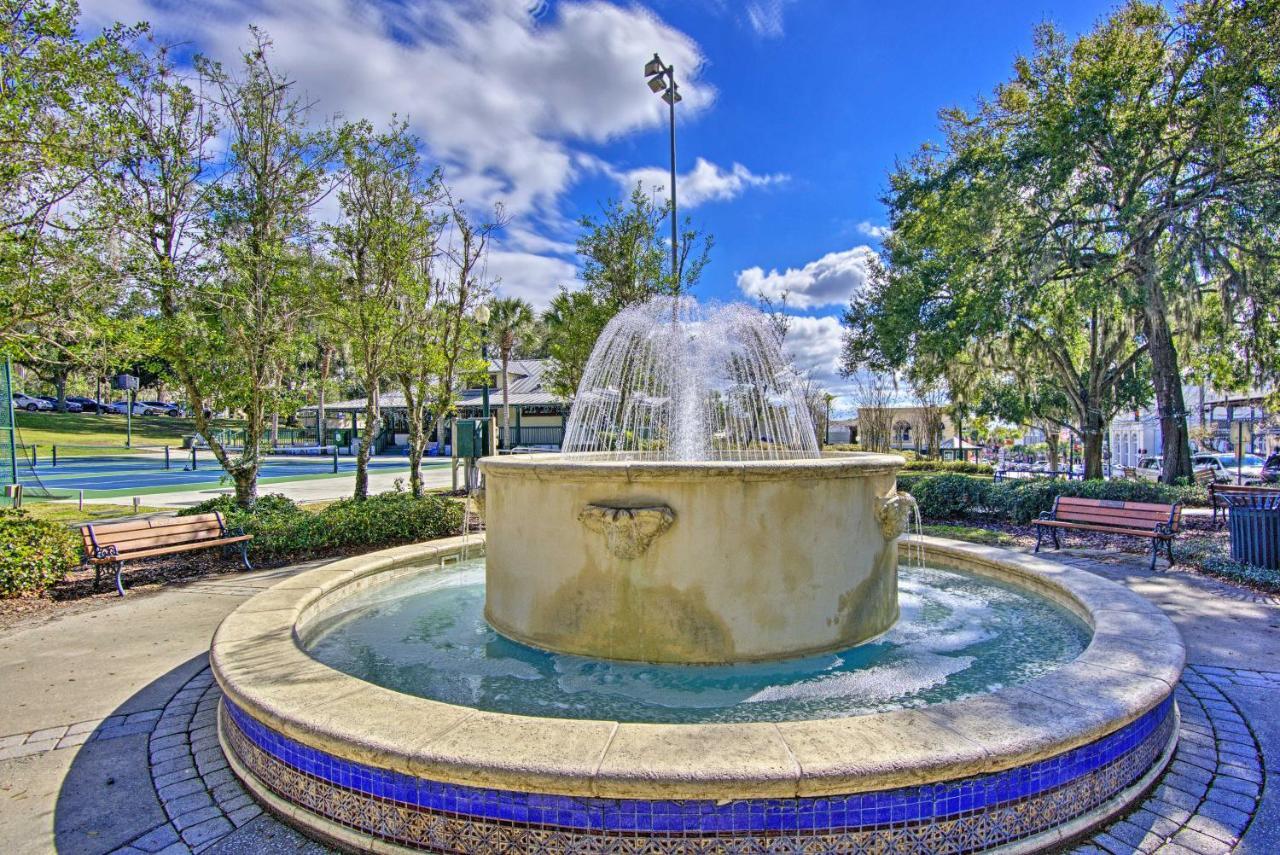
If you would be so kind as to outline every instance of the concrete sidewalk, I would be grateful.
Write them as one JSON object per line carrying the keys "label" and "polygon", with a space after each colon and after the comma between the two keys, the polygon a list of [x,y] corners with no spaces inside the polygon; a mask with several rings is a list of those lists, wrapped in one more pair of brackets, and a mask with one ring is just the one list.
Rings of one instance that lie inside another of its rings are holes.
{"label": "concrete sidewalk", "polygon": [[[206,666],[209,639],[220,620],[247,597],[311,565],[194,580],[59,616],[34,620],[0,634],[0,853],[216,853],[327,852],[262,813],[227,770],[212,727],[218,693]],[[1183,739],[1173,766],[1142,807],[1077,849],[1082,853],[1280,853],[1280,718],[1273,713],[1280,703],[1280,601],[1185,572],[1148,572],[1140,557],[1067,551],[1045,555],[1110,577],[1148,597],[1168,613],[1185,636],[1190,664],[1178,697],[1183,713]]]}

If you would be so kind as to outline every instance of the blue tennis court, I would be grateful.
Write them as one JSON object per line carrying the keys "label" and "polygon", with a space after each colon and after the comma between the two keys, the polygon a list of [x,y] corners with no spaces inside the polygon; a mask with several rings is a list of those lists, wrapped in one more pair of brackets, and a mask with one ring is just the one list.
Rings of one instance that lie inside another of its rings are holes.
{"label": "blue tennis court", "polygon": [[[42,447],[35,451],[33,464],[29,454],[20,454],[19,479],[26,489],[35,492],[41,487],[58,496],[84,490],[87,498],[156,493],[219,485],[230,480],[211,452],[203,448],[194,455],[187,449],[155,447],[150,448],[87,450],[83,447],[55,452],[52,448]],[[259,471],[259,482],[265,484],[346,476],[355,473],[356,457],[347,455],[287,453],[263,455]],[[408,458],[401,455],[373,456],[369,462],[369,472],[374,473],[408,469]],[[444,464],[439,458],[426,458],[423,465]]]}

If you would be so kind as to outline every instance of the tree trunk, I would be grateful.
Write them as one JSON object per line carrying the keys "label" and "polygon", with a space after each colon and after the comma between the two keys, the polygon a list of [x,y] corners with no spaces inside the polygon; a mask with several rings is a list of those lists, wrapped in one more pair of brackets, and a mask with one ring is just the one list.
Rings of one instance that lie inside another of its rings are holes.
{"label": "tree trunk", "polygon": [[368,497],[368,465],[380,420],[380,416],[378,404],[379,390],[376,383],[370,388],[365,410],[365,424],[364,433],[360,440],[357,456],[354,498],[360,501]]}
{"label": "tree trunk", "polygon": [[54,377],[54,382],[56,390],[56,411],[62,413],[67,412],[66,392],[67,376],[66,372],[60,372]]}
{"label": "tree trunk", "polygon": [[235,488],[235,498],[238,505],[245,508],[251,507],[257,500],[257,466],[251,467],[235,467],[231,472]]}
{"label": "tree trunk", "polygon": [[1101,479],[1103,471],[1103,461],[1102,456],[1105,431],[1099,414],[1091,414],[1086,423],[1082,427],[1082,439],[1081,437],[1085,480]]}
{"label": "tree trunk", "polygon": [[1045,434],[1049,469],[1055,473],[1059,468],[1060,454],[1059,449],[1060,437],[1058,428],[1045,425],[1043,427]]}
{"label": "tree trunk", "polygon": [[1162,459],[1161,482],[1169,484],[1193,477],[1186,413],[1177,351],[1168,322],[1166,300],[1156,274],[1154,254],[1147,251],[1140,254],[1138,275],[1143,295],[1144,329],[1152,366],[1152,377],[1161,429]]}

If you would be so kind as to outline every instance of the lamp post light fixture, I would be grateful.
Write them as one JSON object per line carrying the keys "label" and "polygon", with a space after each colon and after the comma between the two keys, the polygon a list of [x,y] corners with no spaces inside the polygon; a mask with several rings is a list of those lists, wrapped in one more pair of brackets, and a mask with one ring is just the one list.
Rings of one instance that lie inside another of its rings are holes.
{"label": "lamp post light fixture", "polygon": [[650,90],[656,94],[661,94],[662,99],[669,105],[670,149],[671,252],[672,282],[675,296],[679,296],[680,287],[678,257],[678,226],[676,196],[676,147],[675,124],[675,104],[682,100],[676,82],[674,65],[665,65],[656,52],[652,59],[645,64],[644,71]]}

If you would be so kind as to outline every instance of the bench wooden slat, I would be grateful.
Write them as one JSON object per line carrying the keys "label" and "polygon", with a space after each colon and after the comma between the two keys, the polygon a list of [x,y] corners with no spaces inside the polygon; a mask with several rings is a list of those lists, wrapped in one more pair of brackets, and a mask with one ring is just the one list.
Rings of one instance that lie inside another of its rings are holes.
{"label": "bench wooden slat", "polygon": [[1052,520],[1037,521],[1037,525],[1060,528],[1067,528],[1094,531],[1107,534],[1118,534],[1141,537],[1169,538],[1175,535],[1169,534],[1155,532],[1151,529],[1137,528],[1128,528],[1117,526],[1096,526],[1092,524],[1085,524],[1072,522]]}
{"label": "bench wooden slat", "polygon": [[171,527],[155,528],[129,532],[118,535],[105,535],[95,532],[97,544],[104,545],[109,543],[116,544],[125,544],[154,537],[166,536],[196,538],[206,536],[210,533],[215,536],[223,532],[223,527],[216,523],[200,523],[195,524]]}
{"label": "bench wooden slat", "polygon": [[84,528],[92,528],[100,543],[104,537],[108,537],[157,528],[175,527],[191,525],[210,524],[221,526],[222,522],[220,513],[211,513],[182,517],[147,519],[104,524],[90,524]]}
{"label": "bench wooden slat", "polygon": [[223,535],[222,530],[215,529],[198,533],[157,534],[147,537],[132,539],[128,541],[117,541],[104,544],[99,540],[100,545],[113,545],[121,555],[126,555],[140,550],[172,544],[205,542],[220,539]]}
{"label": "bench wooden slat", "polygon": [[1055,519],[1092,523],[1103,525],[1128,525],[1140,527],[1154,528],[1156,524],[1168,524],[1170,520],[1168,513],[1161,517],[1128,515],[1124,514],[1088,513],[1079,510],[1075,510],[1069,513],[1058,512]]}
{"label": "bench wooden slat", "polygon": [[1167,516],[1174,506],[1167,504],[1130,501],[1089,499],[1087,498],[1062,496],[1057,499],[1058,507],[1073,506],[1119,508],[1138,511],[1159,511]]}
{"label": "bench wooden slat", "polygon": [[161,548],[149,549],[123,554],[117,557],[101,559],[90,559],[90,564],[105,563],[114,563],[121,560],[126,560],[164,555],[179,552],[196,550],[232,544],[250,540],[252,535],[241,535],[232,537],[165,546]]}

